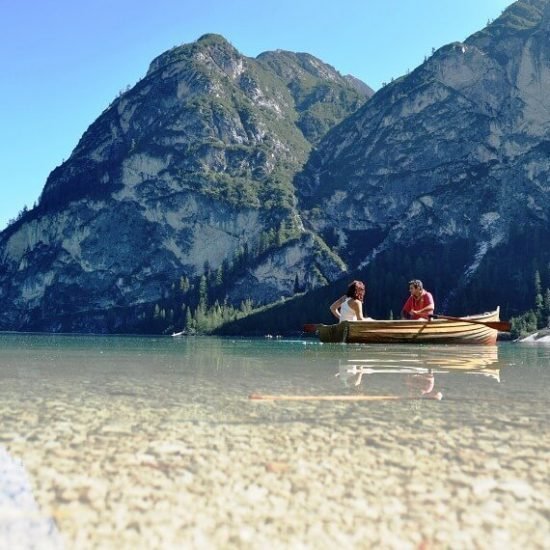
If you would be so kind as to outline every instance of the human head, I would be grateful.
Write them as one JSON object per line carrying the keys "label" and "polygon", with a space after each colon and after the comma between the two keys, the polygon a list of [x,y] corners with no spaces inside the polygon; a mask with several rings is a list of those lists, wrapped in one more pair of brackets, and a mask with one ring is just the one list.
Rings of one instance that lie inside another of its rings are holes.
{"label": "human head", "polygon": [[424,285],[423,285],[421,280],[419,279],[414,279],[411,281],[409,281],[409,289],[411,292],[415,292],[415,294],[422,291],[424,289]]}
{"label": "human head", "polygon": [[364,298],[365,292],[366,291],[364,283],[360,281],[356,280],[349,284],[346,294],[346,296],[356,299],[362,302]]}

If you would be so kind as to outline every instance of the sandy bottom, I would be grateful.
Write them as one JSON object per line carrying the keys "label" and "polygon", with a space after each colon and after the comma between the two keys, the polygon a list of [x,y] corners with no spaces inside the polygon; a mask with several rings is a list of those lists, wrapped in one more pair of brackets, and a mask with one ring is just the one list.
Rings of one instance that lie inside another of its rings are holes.
{"label": "sandy bottom", "polygon": [[[42,538],[42,548],[57,547],[60,539],[67,548],[331,548],[337,547],[416,549],[443,548],[547,548],[549,528],[548,445],[548,417],[541,405],[519,409],[490,402],[412,401],[366,403],[269,403],[249,401],[244,393],[236,391],[216,400],[198,391],[196,399],[155,399],[155,387],[135,391],[114,384],[101,393],[61,394],[55,399],[31,395],[1,401],[0,445],[26,471],[40,515],[23,505],[20,513],[34,521],[53,518],[57,532]],[[34,543],[13,532],[13,519],[0,505],[0,540],[19,540],[23,547]]]}

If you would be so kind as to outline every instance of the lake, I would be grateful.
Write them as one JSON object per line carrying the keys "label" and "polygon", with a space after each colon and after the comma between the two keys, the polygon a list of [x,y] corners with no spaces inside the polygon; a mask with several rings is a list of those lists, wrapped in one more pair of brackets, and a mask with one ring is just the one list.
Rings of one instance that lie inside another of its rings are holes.
{"label": "lake", "polygon": [[548,465],[550,461],[549,414],[550,346],[504,343],[494,347],[323,345],[314,340],[79,336],[0,333],[0,548],[335,548],[545,548],[548,543],[550,508]]}

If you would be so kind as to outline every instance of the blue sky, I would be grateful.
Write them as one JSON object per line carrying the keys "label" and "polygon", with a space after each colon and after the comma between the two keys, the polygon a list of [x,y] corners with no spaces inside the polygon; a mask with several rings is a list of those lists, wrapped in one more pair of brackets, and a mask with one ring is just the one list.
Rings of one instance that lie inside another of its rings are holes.
{"label": "blue sky", "polygon": [[253,57],[266,50],[282,49],[309,53],[332,65],[343,74],[353,74],[377,90],[383,82],[399,76],[416,67],[432,49],[454,41],[462,40],[494,19],[512,2],[508,0],[331,0],[87,0],[0,0],[0,63],[2,78],[0,89],[0,231],[26,205],[30,208],[38,198],[49,173],[70,155],[82,134],[119,92],[144,76],[152,59],[173,46],[194,41],[203,34],[212,32],[224,35],[242,54]]}

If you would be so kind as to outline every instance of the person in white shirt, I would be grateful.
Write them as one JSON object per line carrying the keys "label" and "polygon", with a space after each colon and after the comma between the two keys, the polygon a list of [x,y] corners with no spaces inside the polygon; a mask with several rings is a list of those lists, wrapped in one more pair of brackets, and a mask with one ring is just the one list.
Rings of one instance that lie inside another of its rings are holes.
{"label": "person in white shirt", "polygon": [[356,280],[349,284],[346,294],[335,301],[330,307],[330,311],[340,322],[345,321],[370,320],[370,318],[363,315],[363,302],[366,290],[363,282]]}

